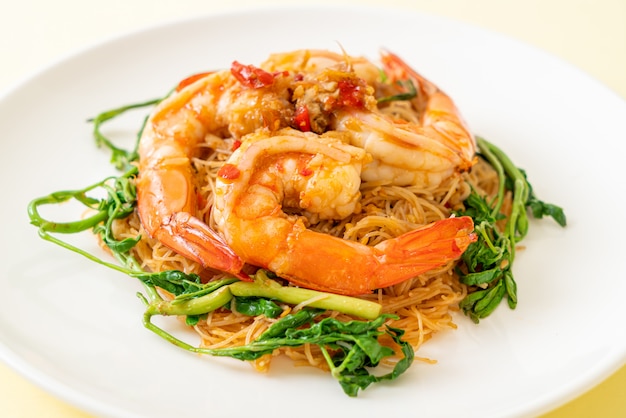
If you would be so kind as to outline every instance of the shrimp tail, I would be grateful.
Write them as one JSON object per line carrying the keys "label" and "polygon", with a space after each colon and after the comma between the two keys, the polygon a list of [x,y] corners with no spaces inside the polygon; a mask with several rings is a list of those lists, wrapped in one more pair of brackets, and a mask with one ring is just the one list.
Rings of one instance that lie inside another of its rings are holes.
{"label": "shrimp tail", "polygon": [[204,267],[219,270],[233,275],[243,280],[251,281],[250,277],[241,271],[244,263],[222,238],[202,221],[186,212],[176,212],[164,221],[153,236],[169,248],[175,248],[176,252],[199,263]]}
{"label": "shrimp tail", "polygon": [[378,287],[387,287],[398,283],[441,266],[460,257],[470,244],[478,239],[473,231],[474,226],[472,218],[465,216],[436,221],[422,228],[411,231],[396,238],[387,240],[379,244],[375,248],[383,253],[379,258],[382,262],[379,266],[376,283]]}
{"label": "shrimp tail", "polygon": [[301,225],[296,224],[290,239],[290,255],[287,262],[282,258],[283,265],[273,268],[277,273],[294,284],[317,290],[348,295],[363,295],[380,288],[391,286],[412,278],[457,259],[477,237],[473,231],[474,225],[471,217],[458,217],[444,219],[385,241],[375,246],[371,247],[307,230]]}
{"label": "shrimp tail", "polygon": [[387,75],[394,80],[400,80],[410,78],[417,82],[419,87],[423,87],[433,91],[439,88],[422,76],[397,55],[384,49],[381,53],[381,61]]}

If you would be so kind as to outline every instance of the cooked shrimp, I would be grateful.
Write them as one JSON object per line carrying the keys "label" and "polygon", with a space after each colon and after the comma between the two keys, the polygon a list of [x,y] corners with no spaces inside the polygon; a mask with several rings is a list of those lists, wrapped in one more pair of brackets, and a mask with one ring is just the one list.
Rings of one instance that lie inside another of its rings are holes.
{"label": "cooked shrimp", "polygon": [[440,140],[445,145],[456,152],[463,162],[459,168],[467,171],[474,163],[476,144],[475,139],[452,99],[437,86],[420,75],[405,62],[396,55],[388,51],[381,54],[384,71],[392,82],[403,80],[411,80],[418,89],[418,93],[413,102],[416,109],[422,113],[422,124],[424,133]]}
{"label": "cooked shrimp", "polygon": [[137,183],[138,211],[143,227],[149,235],[180,254],[207,267],[238,275],[244,263],[228,246],[220,236],[197,217],[197,197],[191,160],[197,153],[206,137],[214,138],[218,136],[237,138],[261,128],[278,129],[289,120],[286,101],[280,93],[285,89],[273,86],[267,79],[268,88],[248,88],[240,82],[247,69],[234,64],[231,71],[223,71],[199,76],[181,83],[180,90],[160,103],[147,122],[139,144],[139,175]]}
{"label": "cooked shrimp", "polygon": [[[205,266],[238,274],[244,264],[241,260],[216,233],[197,217],[197,199],[193,179],[191,159],[207,133],[212,130],[217,131],[217,103],[222,93],[215,88],[207,90],[206,87],[217,86],[219,81],[226,81],[229,77],[227,73],[219,73],[205,77],[164,100],[150,118],[142,135],[139,146],[140,164],[137,184],[138,202],[138,211],[143,227],[149,235],[180,254]],[[196,112],[197,108],[207,109],[203,112]],[[203,117],[205,121],[199,121]]]}
{"label": "cooked shrimp", "polygon": [[435,85],[418,74],[393,53],[383,53],[382,58],[385,71],[391,82],[405,81],[410,80],[416,88],[417,96],[412,101],[412,105],[422,118],[417,123],[395,119],[381,112],[369,112],[358,109],[343,109],[338,113],[334,128],[339,131],[350,133],[352,143],[368,151],[373,157],[373,162],[363,170],[363,179],[367,181],[375,181],[402,186],[415,185],[427,188],[435,187],[456,172],[468,170],[474,164],[475,141],[452,100]]}
{"label": "cooked shrimp", "polygon": [[285,129],[272,136],[262,132],[247,137],[218,173],[214,211],[214,218],[227,243],[245,262],[268,269],[297,285],[318,290],[350,295],[360,295],[401,282],[458,258],[474,239],[472,219],[467,217],[445,219],[371,247],[307,229],[302,217],[287,215],[284,206],[298,207],[321,214],[325,217],[342,219],[358,207],[361,165],[365,162],[366,154],[361,148],[348,145],[331,137]]}

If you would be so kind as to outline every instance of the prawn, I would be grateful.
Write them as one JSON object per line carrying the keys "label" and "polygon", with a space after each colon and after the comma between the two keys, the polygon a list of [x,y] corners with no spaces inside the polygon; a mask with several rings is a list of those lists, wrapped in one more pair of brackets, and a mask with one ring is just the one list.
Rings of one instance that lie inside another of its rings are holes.
{"label": "prawn", "polygon": [[197,262],[206,268],[211,268],[230,273],[244,279],[250,279],[241,272],[243,261],[213,229],[197,216],[198,206],[193,170],[191,161],[207,137],[214,138],[221,134],[236,138],[266,126],[280,127],[282,111],[287,104],[279,94],[274,94],[281,89],[271,89],[272,76],[252,67],[255,76],[263,75],[261,88],[269,85],[268,89],[248,88],[241,81],[254,80],[248,71],[251,69],[234,62],[232,69],[192,77],[181,82],[176,92],[162,101],[148,119],[139,142],[139,175],[137,181],[138,213],[143,226],[148,235],[185,257]]}
{"label": "prawn", "polygon": [[458,258],[475,238],[472,219],[468,217],[448,218],[385,241],[375,246],[369,246],[307,229],[302,217],[290,215],[284,210],[286,206],[297,206],[313,212],[323,213],[324,217],[341,219],[355,210],[358,206],[361,167],[367,160],[367,153],[361,148],[352,146],[332,137],[293,130],[281,130],[272,135],[262,132],[249,135],[218,173],[213,214],[216,224],[228,244],[245,262],[270,270],[294,284],[312,289],[348,295],[360,295],[404,281]]}
{"label": "prawn", "polygon": [[383,52],[381,58],[386,75],[391,83],[405,82],[409,81],[416,88],[416,97],[411,100],[412,107],[420,116],[420,120],[416,122],[395,119],[381,111],[362,111],[358,109],[344,109],[338,113],[334,126],[336,130],[350,133],[351,143],[364,149],[372,155],[374,161],[363,170],[364,181],[378,181],[400,186],[418,186],[426,188],[435,188],[454,173],[470,170],[475,161],[475,140],[451,98],[435,85],[417,73],[396,55],[389,52]]}

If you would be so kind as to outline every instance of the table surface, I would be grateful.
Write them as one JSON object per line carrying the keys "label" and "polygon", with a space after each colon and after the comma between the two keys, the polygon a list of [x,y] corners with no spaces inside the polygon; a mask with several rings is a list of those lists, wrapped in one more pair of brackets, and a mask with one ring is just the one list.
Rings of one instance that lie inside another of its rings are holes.
{"label": "table surface", "polygon": [[[312,2],[299,0],[298,4],[355,4],[409,9],[439,15],[483,27],[512,37],[555,55],[581,69],[626,99],[626,0],[620,0],[446,0],[319,0]],[[230,0],[226,2],[214,0],[112,0],[99,4],[78,0],[20,0],[0,14],[0,55],[3,62],[0,73],[0,91],[9,88],[28,75],[65,55],[93,44],[106,38],[163,22],[216,12],[242,9],[252,7],[293,4],[288,1]],[[3,416],[10,417],[84,418],[90,415],[47,393],[15,372],[7,365],[0,363],[0,401]],[[544,418],[601,416],[607,418],[626,417],[626,365],[586,393],[546,414]]]}

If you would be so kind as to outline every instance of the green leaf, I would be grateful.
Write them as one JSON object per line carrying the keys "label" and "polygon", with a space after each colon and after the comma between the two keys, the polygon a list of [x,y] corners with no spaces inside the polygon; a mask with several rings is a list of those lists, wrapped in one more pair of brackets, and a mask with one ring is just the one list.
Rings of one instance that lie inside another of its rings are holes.
{"label": "green leaf", "polygon": [[511,272],[507,271],[504,275],[505,284],[507,296],[507,300],[508,304],[511,309],[515,309],[517,302],[517,285],[515,281]]}
{"label": "green leaf", "polygon": [[288,315],[270,326],[258,339],[260,341],[283,337],[290,330],[294,330],[306,324],[312,323],[313,319],[323,313],[323,310],[315,309],[302,309],[296,313]]}
{"label": "green leaf", "polygon": [[185,321],[186,325],[192,327],[198,324],[200,320],[204,315],[187,315]]}
{"label": "green leaf", "polygon": [[558,206],[551,204],[543,202],[534,198],[531,198],[528,203],[528,207],[529,207],[532,213],[534,218],[540,219],[544,216],[548,216],[553,218],[561,227],[566,226],[567,220],[564,212],[562,208]]}
{"label": "green leaf", "polygon": [[273,301],[268,299],[256,297],[235,297],[234,300],[235,301],[234,306],[236,311],[245,315],[253,316],[264,315],[269,318],[276,318],[284,311],[281,307]]}
{"label": "green leaf", "polygon": [[478,290],[468,294],[459,304],[460,309],[464,310],[464,313],[468,314],[473,311],[474,307],[478,301],[482,299],[488,291],[486,288],[482,290]]}
{"label": "green leaf", "polygon": [[502,274],[502,270],[498,267],[494,267],[494,268],[473,273],[466,274],[461,277],[461,281],[466,284],[472,286],[481,285],[486,284],[491,282],[497,278]]}
{"label": "green leaf", "polygon": [[195,274],[188,274],[181,271],[173,270],[151,273],[144,272],[135,274],[136,277],[146,284],[153,286],[159,287],[176,296],[192,292],[195,292],[203,289],[200,277]]}
{"label": "green leaf", "polygon": [[350,360],[349,365],[342,370],[338,378],[340,384],[347,395],[354,397],[358,395],[359,390],[364,390],[372,384],[388,380],[395,380],[402,374],[407,371],[413,362],[414,358],[414,351],[411,345],[401,339],[404,334],[404,330],[388,327],[386,333],[391,336],[395,343],[399,345],[403,356],[396,364],[391,372],[383,375],[377,376],[370,373],[367,368],[375,366],[377,364],[370,364],[371,360],[364,352],[354,349],[355,353]]}
{"label": "green leaf", "polygon": [[491,314],[500,303],[501,302],[506,290],[501,279],[495,286],[490,289],[480,301],[478,301],[474,307],[474,311],[476,315],[480,318],[484,318]]}

